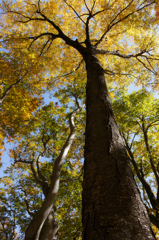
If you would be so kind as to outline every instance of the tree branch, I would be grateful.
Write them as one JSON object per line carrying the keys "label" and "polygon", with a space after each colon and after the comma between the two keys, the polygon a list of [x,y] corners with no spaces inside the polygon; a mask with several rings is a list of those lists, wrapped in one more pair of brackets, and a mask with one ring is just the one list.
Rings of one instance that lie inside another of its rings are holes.
{"label": "tree branch", "polygon": [[159,219],[152,214],[149,213],[150,220],[152,224],[154,224],[158,229],[159,227]]}
{"label": "tree branch", "polygon": [[[13,13],[18,15],[28,20],[23,21],[21,20],[17,21],[18,22],[26,23],[32,21],[33,20],[37,20],[44,21],[44,19],[42,18],[36,18],[38,17],[34,18],[30,17],[23,14],[19,12],[11,10],[9,6],[10,5],[8,5],[3,1],[4,6],[6,7],[7,11],[6,13]],[[34,5],[34,6],[36,5],[32,4],[30,5]],[[33,13],[32,17],[34,15]]]}
{"label": "tree branch", "polygon": [[84,5],[85,3],[86,8],[90,14],[90,12],[91,12],[89,8],[88,7],[87,2],[86,4],[86,0],[84,0]]}
{"label": "tree branch", "polygon": [[91,12],[87,18],[86,25],[86,38],[85,42],[87,47],[90,47],[91,45],[89,33],[89,21],[92,17]]}
{"label": "tree branch", "polygon": [[84,22],[84,26],[86,24],[77,12],[71,5],[67,3],[67,0],[63,0],[66,4],[67,6],[71,8],[76,15],[82,22],[83,24]]}
{"label": "tree branch", "polygon": [[41,181],[38,177],[35,169],[34,166],[33,162],[29,165],[31,165],[31,170],[33,174],[35,180],[39,185],[40,183],[41,188],[43,185],[43,181]]}
{"label": "tree branch", "polygon": [[21,82],[28,73],[28,70],[26,70],[25,74],[18,80],[14,83],[9,86],[5,91],[0,99],[0,103],[4,102],[3,101],[9,93],[13,87],[17,85],[17,84]]}
{"label": "tree branch", "polygon": [[49,23],[57,30],[59,34],[57,35],[55,36],[57,36],[66,42],[67,45],[68,43],[68,45],[73,47],[77,50],[83,55],[83,51],[86,49],[76,40],[75,41],[70,38],[64,34],[60,27],[55,24],[55,22],[46,17],[42,12],[38,11],[39,14],[44,18],[43,20],[47,21]]}
{"label": "tree branch", "polygon": [[78,180],[82,175],[83,177],[83,171],[79,176],[72,178],[62,179],[59,181],[65,183],[66,182]]}
{"label": "tree branch", "polygon": [[[128,18],[135,13],[136,13],[153,4],[157,2],[155,0],[147,4],[142,7],[140,7],[136,10],[128,14],[122,18],[115,22],[114,22],[122,12],[126,10],[126,9],[130,7],[130,6],[134,0],[132,0],[128,5],[119,12],[109,24],[106,30],[98,41],[95,45],[96,48],[101,42],[105,36],[111,29],[112,28],[119,23]],[[140,6],[142,5],[141,3]]]}
{"label": "tree branch", "polygon": [[[47,35],[49,34],[53,36],[53,41],[55,36],[61,38],[64,42],[65,40],[66,44],[74,48],[78,51],[79,51],[82,56],[86,50],[86,48],[79,43],[77,39],[75,41],[70,38],[66,35],[64,33],[61,29],[55,22],[51,20],[43,13],[42,12],[40,8],[37,8],[37,13],[43,18],[37,18],[39,17],[33,18],[34,17],[29,17],[21,13],[14,11],[10,10],[8,6],[6,4],[5,8],[6,7],[8,13],[13,13],[18,14],[22,17],[28,20],[24,21],[18,21],[24,23],[32,21],[45,21],[51,24],[55,30],[57,30],[59,34],[45,33],[41,35],[41,33],[38,38],[42,36],[43,35]],[[30,39],[33,39],[33,42],[38,39],[36,38],[38,37],[30,37]],[[84,24],[86,23],[82,20]],[[40,1],[37,2],[40,4]],[[65,2],[66,4],[66,0],[64,0]]]}
{"label": "tree branch", "polygon": [[[116,51],[103,50],[99,49],[94,49],[94,53],[97,54],[101,54],[112,55],[126,59],[132,58],[136,58],[136,60],[140,62],[146,69],[156,75],[158,75],[158,74],[154,69],[151,64],[146,54],[149,54],[149,51],[153,50],[151,49],[148,50],[144,49],[146,50],[141,50],[141,51],[135,54],[126,54],[128,55],[120,53],[118,50]],[[150,68],[147,66],[146,65],[140,58],[139,60],[139,56],[141,58],[145,58],[150,66],[152,68]]]}
{"label": "tree branch", "polygon": [[131,0],[126,7],[121,10],[114,18],[113,20],[112,18],[112,22],[111,20],[110,25],[119,17],[121,13],[125,11],[126,9],[130,7],[130,6],[134,1],[135,0]]}
{"label": "tree branch", "polygon": [[42,181],[43,183],[46,182],[47,182],[47,180],[41,172],[40,165],[39,167],[39,162],[41,157],[40,153],[39,156],[38,156],[36,161],[37,171],[39,177]]}
{"label": "tree branch", "polygon": [[111,70],[107,69],[103,69],[105,74],[112,76],[118,75],[127,76],[132,76],[132,77],[137,79],[137,76],[134,75],[129,73],[115,72]]}
{"label": "tree branch", "polygon": [[[22,38],[25,39],[33,39],[33,40],[29,46],[29,49],[31,47],[34,42],[38,39],[43,36],[51,36],[51,39],[49,38],[48,40],[52,40],[52,42],[55,38],[56,39],[61,37],[57,34],[57,35],[52,33],[46,32],[48,33],[42,33],[39,35],[34,37]],[[42,52],[43,50],[45,47],[43,47]],[[44,45],[46,46],[48,44]]]}
{"label": "tree branch", "polygon": [[68,73],[65,74],[54,78],[53,79],[57,80],[61,78],[66,77],[70,75],[79,69],[81,65],[84,60],[83,58],[76,67]]}
{"label": "tree branch", "polygon": [[131,149],[136,136],[138,135],[139,131],[136,132],[136,134],[135,132],[130,145],[130,151]]}
{"label": "tree branch", "polygon": [[156,209],[158,208],[158,203],[155,196],[152,191],[149,185],[145,179],[143,175],[144,174],[141,174],[139,170],[135,160],[132,152],[126,139],[124,137],[125,145],[126,143],[126,148],[128,151],[130,158],[131,162],[133,165],[136,172],[137,176],[143,185],[146,191],[150,201],[153,208]]}
{"label": "tree branch", "polygon": [[29,203],[27,197],[27,193],[25,189],[21,189],[25,195],[24,201],[25,201],[28,214],[33,217],[34,215],[34,213],[30,210]]}
{"label": "tree branch", "polygon": [[95,54],[100,54],[113,55],[123,58],[128,59],[133,57],[134,58],[141,56],[145,57],[145,55],[142,55],[148,53],[148,50],[142,50],[138,53],[134,54],[126,54],[128,55],[120,53],[117,49],[117,51],[112,51],[99,49],[95,49]]}
{"label": "tree branch", "polygon": [[[153,121],[147,126],[146,130],[147,132],[149,128],[153,125],[159,125],[159,120],[155,120]],[[158,124],[154,124],[157,123],[158,122]]]}
{"label": "tree branch", "polygon": [[[152,70],[148,67],[147,67],[145,63],[137,57],[135,58],[149,71],[156,75],[158,74],[153,70]],[[145,56],[144,55],[144,57],[145,57]],[[151,65],[150,64],[150,66],[151,66]],[[152,67],[152,69],[153,69],[153,68]]]}
{"label": "tree branch", "polygon": [[148,141],[148,137],[147,133],[148,129],[146,131],[144,122],[144,118],[143,116],[142,129],[144,137],[144,138],[146,149],[149,155],[149,158],[151,166],[152,169],[156,178],[156,180],[158,184],[159,187],[159,175],[154,164],[154,162],[151,152]]}
{"label": "tree branch", "polygon": [[96,0],[93,0],[93,4],[91,9],[91,13],[92,13],[96,3]]}

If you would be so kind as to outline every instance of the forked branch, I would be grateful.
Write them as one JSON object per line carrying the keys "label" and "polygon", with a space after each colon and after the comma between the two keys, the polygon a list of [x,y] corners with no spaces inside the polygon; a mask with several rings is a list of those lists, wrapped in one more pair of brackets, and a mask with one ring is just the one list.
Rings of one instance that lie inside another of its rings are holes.
{"label": "forked branch", "polygon": [[40,232],[44,223],[52,208],[54,204],[59,187],[60,178],[61,168],[69,150],[75,137],[76,128],[74,122],[74,118],[76,114],[80,111],[81,107],[80,108],[77,98],[76,100],[78,104],[77,108],[71,114],[69,118],[70,132],[70,133],[59,155],[55,161],[51,178],[51,182],[48,195],[47,196],[40,210],[34,216],[26,231],[26,233],[25,240],[28,240],[33,238],[33,236],[35,240],[39,239]]}
{"label": "forked branch", "polygon": [[69,8],[71,8],[76,15],[82,22],[84,25],[86,24],[78,13],[73,7],[73,6],[68,3],[67,0],[63,0]]}
{"label": "forked branch", "polygon": [[[155,0],[151,1],[143,6],[142,5],[141,3],[139,7],[137,7],[139,8],[131,12],[123,17],[119,18],[120,15],[122,14],[120,13],[122,13],[129,8],[134,1],[135,0],[131,0],[126,7],[125,7],[118,13],[117,14],[111,21],[108,25],[106,30],[95,45],[96,48],[100,43],[101,43],[103,39],[106,35],[114,26],[118,24],[124,20],[125,20],[134,14],[144,9],[145,8],[149,7],[151,5],[156,3],[156,1]],[[116,20],[116,19],[120,18],[119,19],[120,20]],[[143,4],[145,2],[144,0]]]}

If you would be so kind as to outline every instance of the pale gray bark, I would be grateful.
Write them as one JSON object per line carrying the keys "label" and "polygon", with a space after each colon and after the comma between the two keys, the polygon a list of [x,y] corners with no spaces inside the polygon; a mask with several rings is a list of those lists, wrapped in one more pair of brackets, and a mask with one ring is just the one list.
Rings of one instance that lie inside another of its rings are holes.
{"label": "pale gray bark", "polygon": [[56,234],[57,233],[57,229],[58,225],[54,218],[54,208],[52,208],[52,209],[45,221],[41,231],[40,234],[39,240],[50,240],[50,239],[52,240]]}
{"label": "pale gray bark", "polygon": [[[63,163],[65,159],[73,141],[75,137],[75,133],[76,129],[74,122],[74,118],[76,114],[81,108],[78,103],[78,106],[76,110],[72,112],[69,119],[70,129],[70,133],[61,151],[54,164],[53,171],[51,178],[51,185],[50,185],[48,193],[45,200],[44,201],[41,208],[34,216],[27,229],[25,233],[25,240],[39,240],[41,231],[44,224],[46,220],[50,213],[50,217],[47,221],[53,223],[53,217],[51,216],[51,212],[53,208],[59,187],[61,168]],[[50,225],[46,226],[49,227],[49,226]]]}

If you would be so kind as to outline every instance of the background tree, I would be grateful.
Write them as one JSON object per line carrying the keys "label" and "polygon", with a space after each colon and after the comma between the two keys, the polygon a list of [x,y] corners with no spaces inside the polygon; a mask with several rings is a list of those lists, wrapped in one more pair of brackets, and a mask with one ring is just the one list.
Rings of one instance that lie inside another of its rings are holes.
{"label": "background tree", "polygon": [[[150,127],[148,134],[148,140],[155,162],[156,169],[158,169],[158,114],[159,101],[152,94],[144,89],[126,96],[126,90],[119,89],[121,90],[114,95],[113,108],[116,114],[116,119],[118,123],[121,134],[125,140],[125,145],[128,150],[129,156],[132,163],[134,174],[143,199],[147,207],[151,221],[157,228],[152,227],[158,237],[158,209],[157,205],[150,205],[156,197],[155,203],[157,203],[157,197],[158,185],[154,177],[153,171],[150,160],[147,154],[146,145],[144,140],[144,135],[142,126],[144,118],[144,125]],[[76,173],[77,162],[71,160],[71,162],[67,160],[63,166],[61,182],[57,200],[55,204],[56,208],[55,216],[58,223],[58,239],[66,239],[76,237],[80,238],[81,231],[80,224],[80,214],[81,204],[80,200],[81,186],[79,177],[81,172]],[[12,211],[16,209],[17,214],[20,216],[15,218],[22,221],[20,223],[16,223],[16,228],[21,225],[21,231],[23,235],[30,220],[27,216],[27,206],[25,202],[26,193],[23,189],[27,189],[27,201],[35,203],[30,208],[35,210],[39,209],[43,198],[42,195],[41,189],[34,179],[32,174],[29,178],[24,172],[25,168],[24,165],[17,165],[13,173],[13,167],[8,172],[11,176],[8,178],[4,178],[3,181],[6,185],[5,191],[10,193],[10,197],[6,199],[4,196],[4,190],[2,189],[1,195],[4,200],[1,199],[2,208],[2,213],[4,216],[4,206],[7,213],[7,206],[12,200]],[[43,175],[49,177],[51,173],[53,164],[52,161],[41,163],[41,168]],[[54,115],[48,110],[52,105],[43,108],[43,114],[41,111],[36,115],[36,119],[40,119],[40,124],[43,115],[52,116]],[[5,233],[9,234],[11,228],[12,220],[9,214],[9,218],[5,218],[7,222],[6,224]],[[62,97],[61,90],[55,95],[60,97],[63,102],[69,102],[67,98]],[[14,185],[8,182],[14,179],[17,174],[17,178]],[[21,203],[17,204],[18,196],[23,200]],[[65,88],[64,93],[70,96],[70,93]],[[79,159],[83,156],[80,157],[77,154],[75,159]],[[14,186],[10,192],[9,185]],[[51,155],[51,151],[45,155]],[[78,133],[77,137],[83,135]],[[72,157],[72,150],[69,156]],[[48,117],[44,120],[48,122]],[[36,135],[33,139],[37,139]],[[15,189],[19,190],[15,193]],[[21,239],[19,235],[17,239]],[[35,146],[40,144],[35,143]],[[15,195],[17,196],[15,202]],[[10,207],[8,210],[10,214]],[[74,232],[76,228],[76,235]],[[33,190],[29,187],[32,186]],[[139,176],[138,180],[136,176]],[[60,125],[62,124],[58,121]],[[27,136],[26,139],[28,141]]]}
{"label": "background tree", "polygon": [[[58,106],[52,102],[44,106],[35,112],[33,117],[27,124],[25,133],[19,142],[18,146],[12,150],[10,155],[13,160],[14,166],[11,167],[9,176],[3,179],[3,183],[7,186],[10,180],[14,189],[14,194],[18,200],[18,210],[20,216],[15,225],[15,230],[20,226],[22,235],[23,235],[32,217],[37,217],[41,207],[47,200],[48,192],[53,181],[59,181],[60,173],[61,170],[56,167],[59,160],[65,162],[62,173],[62,187],[61,195],[57,203],[57,207],[53,206],[47,218],[39,235],[39,239],[52,239],[57,232],[57,222],[54,220],[55,216],[55,208],[57,212],[56,216],[60,223],[62,222],[64,226],[59,226],[58,235],[61,239],[67,239],[67,237],[80,236],[81,232],[80,222],[80,206],[79,202],[81,198],[81,184],[77,180],[81,178],[82,174],[81,152],[82,136],[78,133],[76,140],[70,152],[65,160],[68,149],[69,150],[71,143],[74,139],[75,131],[74,118],[80,108],[77,97],[82,100],[81,90],[75,88],[72,84],[69,88],[65,90],[61,89],[60,93],[56,93],[56,97],[60,96],[61,100],[60,101],[63,106]],[[72,106],[67,106],[72,95],[75,96],[75,103],[77,107]],[[58,186],[54,185],[52,191],[57,194]],[[55,203],[56,194],[51,200]],[[69,121],[65,120],[65,115],[68,115]],[[78,124],[78,129],[80,130],[81,120]],[[74,193],[72,193],[72,187],[75,186]],[[40,160],[45,156],[45,162]],[[69,108],[71,112],[66,114]],[[69,232],[67,231],[68,227],[67,224],[69,224]],[[83,115],[81,113],[80,119]],[[21,211],[20,205],[23,209]]]}
{"label": "background tree", "polygon": [[[83,63],[86,64],[87,79],[86,100],[86,113],[87,111],[85,150],[84,178],[83,187],[83,239],[102,239],[107,238],[116,239],[124,239],[126,233],[127,238],[141,239],[154,239],[149,222],[146,211],[138,193],[129,164],[129,160],[127,155],[113,116],[107,89],[105,83],[104,74],[111,75],[120,75],[120,78],[116,78],[118,84],[122,82],[121,76],[129,75],[131,65],[131,75],[136,76],[143,66],[142,74],[144,78],[137,77],[138,83],[145,78],[148,84],[152,73],[156,75],[156,82],[158,77],[157,73],[158,69],[157,64],[158,57],[157,53],[156,34],[152,12],[154,5],[156,1],[91,1],[69,2],[64,0],[62,1],[47,1],[47,3],[40,1],[28,1],[23,3],[16,0],[14,4],[4,0],[2,8],[5,13],[2,18],[5,30],[3,36],[7,49],[15,47],[18,40],[18,45],[26,49],[34,46],[35,57],[41,56],[41,61],[46,63],[50,75],[58,71],[58,75],[72,72],[72,69],[79,70],[84,69]],[[36,238],[44,221],[49,213],[49,208],[46,209],[47,214],[45,214],[45,205],[38,220],[34,217],[27,239]],[[131,49],[129,44],[132,39],[132,44]],[[99,60],[97,59],[96,55],[100,55]],[[43,57],[44,52],[45,56],[46,62]],[[52,61],[48,63],[47,58]],[[16,27],[11,29],[11,25]]]}
{"label": "background tree", "polygon": [[151,222],[159,229],[158,206],[159,206],[158,191],[159,187],[158,182],[158,161],[158,151],[159,117],[159,100],[155,98],[153,94],[149,92],[144,89],[128,95],[118,94],[117,100],[114,101],[113,106],[115,113],[116,119],[119,125],[119,128],[125,142],[125,146],[128,152],[135,176],[141,191],[143,199],[145,203],[148,210]]}
{"label": "background tree", "polygon": [[[33,113],[43,102],[43,94],[45,93],[45,89],[49,88],[48,81],[44,76],[44,67],[42,71],[42,63],[38,63],[38,59],[35,59],[34,55],[31,51],[26,57],[24,50],[20,50],[15,53],[14,49],[11,53],[7,53],[7,50],[3,49],[3,52],[0,53],[1,68],[0,91],[0,116],[1,120],[0,123],[1,135],[0,139],[1,145],[1,155],[4,147],[4,139],[7,141],[13,141],[18,138],[23,131],[25,131],[25,127],[30,119]],[[39,70],[33,65],[39,66]]]}

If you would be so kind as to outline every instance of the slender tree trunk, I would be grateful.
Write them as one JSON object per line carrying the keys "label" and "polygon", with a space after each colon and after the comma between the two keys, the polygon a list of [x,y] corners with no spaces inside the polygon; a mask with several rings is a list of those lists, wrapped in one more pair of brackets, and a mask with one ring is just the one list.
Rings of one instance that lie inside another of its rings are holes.
{"label": "slender tree trunk", "polygon": [[154,240],[155,238],[154,234],[153,234],[146,209],[141,199],[140,194],[135,183],[126,151],[112,112],[111,105],[105,81],[103,68],[96,57],[90,54],[91,55],[85,57],[87,73],[86,105],[87,113],[85,149],[84,177],[83,186],[83,240],[103,240],[107,239],[112,240]]}
{"label": "slender tree trunk", "polygon": [[52,240],[56,234],[57,233],[57,229],[58,225],[54,218],[54,209],[52,209],[50,213],[45,221],[45,222],[40,233],[40,235],[39,240]]}
{"label": "slender tree trunk", "polygon": [[47,221],[54,224],[53,219],[50,214],[53,209],[55,200],[59,189],[59,188],[61,169],[65,159],[75,137],[76,129],[76,127],[74,121],[75,115],[79,112],[81,108],[78,102],[78,101],[77,97],[76,100],[77,108],[70,114],[69,121],[70,129],[70,133],[58,156],[55,161],[53,168],[53,171],[51,177],[51,183],[49,189],[44,190],[45,188],[42,190],[46,193],[46,197],[43,203],[41,208],[34,214],[33,218],[27,228],[25,232],[25,240],[47,240],[49,235],[49,234],[53,234],[51,230],[48,230],[50,232],[46,238],[46,230],[44,229],[43,228],[43,233],[45,233],[44,237],[40,239],[40,237],[41,231],[46,221],[46,227],[50,228],[50,225],[47,225]]}

